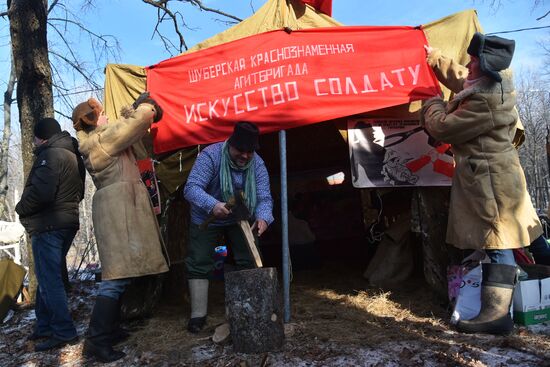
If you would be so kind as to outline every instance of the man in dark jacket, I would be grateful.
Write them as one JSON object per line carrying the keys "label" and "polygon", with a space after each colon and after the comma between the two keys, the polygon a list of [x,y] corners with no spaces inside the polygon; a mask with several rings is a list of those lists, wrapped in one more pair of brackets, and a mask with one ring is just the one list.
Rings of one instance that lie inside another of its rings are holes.
{"label": "man in dark jacket", "polygon": [[79,204],[84,194],[85,167],[78,151],[78,142],[65,131],[62,132],[59,124],[54,118],[43,118],[34,127],[35,160],[26,182],[24,190],[16,209],[22,223],[31,237],[36,278],[38,282],[35,311],[37,320],[35,329],[30,339],[48,338],[43,342],[34,346],[36,351],[48,350],[78,341],[78,336],[68,309],[67,298],[62,278],[62,264],[79,227]]}

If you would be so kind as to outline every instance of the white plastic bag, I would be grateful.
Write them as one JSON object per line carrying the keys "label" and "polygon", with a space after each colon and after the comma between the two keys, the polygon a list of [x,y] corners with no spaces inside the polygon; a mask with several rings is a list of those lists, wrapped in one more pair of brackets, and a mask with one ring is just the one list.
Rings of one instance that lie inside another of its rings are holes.
{"label": "white plastic bag", "polygon": [[460,287],[453,312],[450,320],[451,324],[456,324],[460,320],[470,320],[474,318],[479,314],[481,307],[481,293],[482,271],[482,267],[481,264],[468,271],[467,267],[461,267],[462,271],[462,279],[460,283]]}

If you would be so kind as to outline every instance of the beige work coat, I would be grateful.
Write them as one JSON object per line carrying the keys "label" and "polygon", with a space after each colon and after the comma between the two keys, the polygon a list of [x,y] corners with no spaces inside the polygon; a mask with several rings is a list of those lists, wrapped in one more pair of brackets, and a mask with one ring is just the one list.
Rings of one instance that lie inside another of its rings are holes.
{"label": "beige work coat", "polygon": [[81,153],[88,171],[92,177],[97,190],[93,198],[92,214],[96,239],[102,268],[102,278],[107,280],[141,276],[166,272],[168,268],[163,252],[163,245],[158,225],[147,190],[142,181],[131,146],[141,138],[153,121],[154,111],[150,105],[142,104],[127,118],[123,118],[96,128],[90,132],[81,131],[77,133]]}
{"label": "beige work coat", "polygon": [[438,97],[425,102],[422,111],[422,122],[430,134],[436,139],[451,144],[456,164],[452,185],[449,217],[446,241],[460,249],[510,249],[528,246],[534,239],[542,234],[542,228],[526,188],[526,179],[513,143],[518,116],[515,106],[516,100],[511,71],[507,70],[500,73],[503,78],[502,85],[486,77],[481,78],[473,85],[463,89],[463,85],[468,72],[466,68],[444,57],[436,49],[428,59],[428,63],[433,67],[438,79],[450,89],[457,93],[448,104]]}

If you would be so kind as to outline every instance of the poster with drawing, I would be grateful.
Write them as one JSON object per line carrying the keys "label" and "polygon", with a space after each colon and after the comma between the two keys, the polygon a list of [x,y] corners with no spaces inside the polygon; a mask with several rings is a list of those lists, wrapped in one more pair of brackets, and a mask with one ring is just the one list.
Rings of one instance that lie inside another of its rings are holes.
{"label": "poster with drawing", "polygon": [[350,119],[348,123],[348,139],[353,187],[361,188],[407,186],[450,186],[454,169],[454,161],[450,149],[450,145],[439,142],[429,136],[419,124],[419,120],[387,119]]}

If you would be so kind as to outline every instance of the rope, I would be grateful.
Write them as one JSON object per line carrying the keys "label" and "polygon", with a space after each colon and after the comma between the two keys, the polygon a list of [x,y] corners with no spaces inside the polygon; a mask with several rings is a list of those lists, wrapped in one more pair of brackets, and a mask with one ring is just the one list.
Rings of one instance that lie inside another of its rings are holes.
{"label": "rope", "polygon": [[382,214],[383,210],[383,202],[378,190],[375,190],[376,196],[377,196],[380,207],[377,217],[376,221],[373,222],[369,227],[369,233],[367,236],[367,240],[370,244],[374,244],[381,241],[383,237],[384,233],[376,230],[376,226],[380,224]]}
{"label": "rope", "polygon": [[513,33],[531,30],[535,30],[542,29],[550,28],[550,26],[542,26],[538,27],[532,27],[519,29],[506,31],[494,32],[490,33],[486,33],[486,35],[493,35],[500,34]]}

